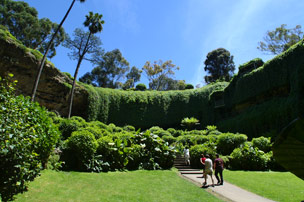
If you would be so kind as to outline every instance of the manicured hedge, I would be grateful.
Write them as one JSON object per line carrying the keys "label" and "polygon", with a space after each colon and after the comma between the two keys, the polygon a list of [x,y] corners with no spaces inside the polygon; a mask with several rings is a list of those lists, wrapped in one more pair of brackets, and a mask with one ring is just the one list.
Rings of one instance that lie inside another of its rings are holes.
{"label": "manicured hedge", "polygon": [[89,93],[87,112],[87,121],[98,120],[105,123],[114,123],[119,126],[130,125],[140,128],[145,129],[155,125],[165,128],[174,127],[180,127],[181,120],[187,117],[195,117],[204,125],[210,124],[212,119],[213,109],[209,104],[209,95],[212,91],[222,89],[227,86],[227,82],[222,82],[203,87],[203,88],[193,90],[173,91],[160,92],[156,91],[127,91],[101,88],[97,88],[87,85],[85,85]]}

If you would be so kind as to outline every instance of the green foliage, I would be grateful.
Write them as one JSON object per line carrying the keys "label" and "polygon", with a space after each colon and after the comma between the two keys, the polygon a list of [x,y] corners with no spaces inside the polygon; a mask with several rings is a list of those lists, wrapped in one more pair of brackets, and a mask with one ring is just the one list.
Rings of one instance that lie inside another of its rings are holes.
{"label": "green foliage", "polygon": [[188,146],[193,145],[191,139],[192,139],[192,135],[185,135],[181,136],[178,136],[176,140],[178,144],[181,144],[185,146],[187,145]]}
{"label": "green foliage", "polygon": [[91,86],[85,86],[89,94],[88,98],[87,117],[86,119],[90,121],[97,120],[101,121],[107,124],[114,123],[119,126],[130,125],[134,126],[136,128],[146,129],[152,126],[157,125],[163,128],[180,127],[180,121],[186,117],[197,117],[202,125],[208,125],[214,117],[213,114],[213,109],[209,107],[209,94],[214,90],[224,88],[228,83],[216,83],[199,89],[182,91],[167,91],[163,92],[155,91],[126,91],[114,89],[98,88],[94,88]]}
{"label": "green foliage", "polygon": [[252,143],[253,147],[256,147],[261,150],[265,152],[266,153],[271,151],[272,143],[271,144],[271,139],[269,136],[268,138],[266,137],[260,136],[262,137],[254,138],[252,139]]}
{"label": "green foliage", "polygon": [[40,107],[38,103],[32,103],[29,99],[22,96],[14,96],[14,86],[17,81],[11,80],[13,75],[9,75],[10,77],[6,79],[0,78],[0,130],[1,134],[0,139],[0,194],[3,201],[11,200],[15,194],[25,191],[27,188],[27,183],[39,175],[41,169],[46,166],[49,157],[59,137],[58,129],[54,125],[48,113],[44,108]]}
{"label": "green foliage", "polygon": [[59,129],[62,135],[62,139],[65,140],[71,136],[72,132],[79,130],[81,127],[82,129],[82,125],[79,121],[70,119],[64,119],[64,120],[60,122],[59,127]]}
{"label": "green foliage", "polygon": [[256,58],[246,63],[239,66],[239,70],[238,75],[243,75],[243,74],[251,72],[251,71],[260,67],[263,66],[264,63],[262,59],[260,58]]}
{"label": "green foliage", "polygon": [[145,84],[141,83],[139,84],[137,84],[135,88],[136,90],[141,91],[145,91],[147,88]]}
{"label": "green foliage", "polygon": [[202,168],[202,166],[200,162],[200,158],[202,157],[202,154],[207,155],[205,154],[209,154],[211,158],[215,157],[216,151],[212,148],[209,147],[205,145],[195,145],[190,148],[190,157],[191,167],[196,168]]}
{"label": "green foliage", "polygon": [[194,89],[194,86],[191,84],[186,84],[185,89]]}
{"label": "green foliage", "polygon": [[169,146],[170,145],[176,142],[176,138],[174,136],[170,135],[165,135],[161,137],[163,138],[162,139],[166,142],[168,142]]}
{"label": "green foliage", "polygon": [[119,49],[115,49],[113,50],[105,53],[101,53],[93,55],[92,60],[91,60],[94,65],[98,65],[90,72],[87,72],[84,76],[80,78],[80,81],[100,87],[111,88],[118,88],[123,87],[122,80],[126,75],[125,74],[129,71],[130,67],[129,68],[129,63],[123,56]]}
{"label": "green foliage", "polygon": [[183,119],[182,118],[181,125],[187,129],[187,130],[191,130],[194,129],[198,124],[199,126],[199,120],[194,117],[189,118],[187,117]]}
{"label": "green foliage", "polygon": [[219,114],[217,125],[219,129],[224,131],[239,132],[247,134],[249,138],[258,137],[265,132],[272,131],[276,134],[299,115],[303,109],[303,103],[301,100],[303,85],[303,69],[304,59],[300,56],[304,54],[304,48],[303,39],[301,41],[273,59],[267,62],[261,67],[232,80],[230,84],[224,91],[225,109],[230,110],[230,115],[224,114]]}
{"label": "green foliage", "polygon": [[229,51],[223,48],[219,48],[217,49],[212,51],[207,54],[207,57],[204,63],[205,65],[204,69],[209,75],[205,76],[205,81],[207,84],[218,81],[229,81],[232,77],[235,67],[233,60],[233,56],[232,55],[231,56]]}
{"label": "green foliage", "polygon": [[135,132],[135,127],[130,125],[127,125],[123,127],[123,130],[131,132]]}
{"label": "green foliage", "polygon": [[94,157],[94,155],[97,149],[98,144],[93,134],[86,130],[79,130],[81,131],[76,131],[72,133],[72,134],[65,142],[65,147],[63,153],[64,154],[62,158],[66,162],[65,164],[65,168],[74,170],[85,171],[87,166]]}
{"label": "green foliage", "polygon": [[179,67],[173,64],[171,60],[166,61],[164,62],[161,60],[157,61],[155,61],[152,65],[150,61],[146,62],[142,69],[145,73],[149,81],[149,89],[156,90],[168,90],[168,82],[171,81],[170,75],[171,76],[175,74],[174,70],[179,70]]}
{"label": "green foliage", "polygon": [[238,170],[259,170],[259,171],[268,169],[268,163],[270,160],[270,155],[265,153],[257,148],[258,147],[253,147],[251,143],[247,142],[240,148],[236,148],[231,154],[231,162],[230,160],[231,169]]}
{"label": "green foliage", "polygon": [[[44,52],[49,42],[51,37],[55,32],[58,26],[57,24],[52,22],[47,18],[38,19],[38,13],[36,9],[30,6],[26,3],[21,1],[18,2],[10,0],[1,0],[0,7],[0,24],[6,26],[9,31],[19,40],[20,40],[25,46],[38,51],[32,53],[40,58],[42,53],[37,52]],[[65,36],[65,32],[63,28],[61,28],[55,38],[54,42],[50,48],[48,56],[50,58],[56,55],[56,51],[55,48],[64,40]]]}
{"label": "green foliage", "polygon": [[222,134],[218,136],[217,143],[217,152],[223,155],[230,155],[232,151],[236,148],[240,147],[241,145],[247,141],[247,136],[243,134],[224,133],[222,133]]}
{"label": "green foliage", "polygon": [[259,42],[259,46],[257,48],[262,51],[264,51],[267,53],[275,54],[275,55],[287,50],[290,47],[300,41],[303,37],[304,36],[302,31],[301,30],[301,25],[297,25],[295,28],[289,29],[286,28],[287,24],[282,24],[281,26],[277,28],[273,31],[268,31],[265,37],[264,38],[264,43],[263,41]]}

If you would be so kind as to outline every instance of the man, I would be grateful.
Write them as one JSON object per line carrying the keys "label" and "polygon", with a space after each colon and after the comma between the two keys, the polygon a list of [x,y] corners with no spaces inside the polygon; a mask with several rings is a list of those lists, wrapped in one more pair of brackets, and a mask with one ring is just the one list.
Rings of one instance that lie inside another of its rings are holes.
{"label": "man", "polygon": [[[224,166],[224,162],[220,157],[219,159],[219,154],[216,154],[216,158],[214,162],[214,164],[215,176],[217,180],[217,184],[219,185],[223,185],[223,174]],[[220,179],[219,180],[218,174],[220,175]]]}
{"label": "man", "polygon": [[186,165],[190,165],[190,154],[188,146],[186,146],[184,150],[184,154],[185,162]]}
{"label": "man", "polygon": [[212,160],[211,160],[209,155],[207,153],[205,163],[205,169],[204,173],[205,183],[204,181],[203,186],[206,186],[207,182],[207,175],[210,175],[212,181],[212,185],[214,188],[214,182],[212,174],[213,172]]}
{"label": "man", "polygon": [[205,166],[205,162],[206,158],[203,153],[202,156],[200,159],[200,161],[203,166],[203,174],[202,179],[204,176]]}

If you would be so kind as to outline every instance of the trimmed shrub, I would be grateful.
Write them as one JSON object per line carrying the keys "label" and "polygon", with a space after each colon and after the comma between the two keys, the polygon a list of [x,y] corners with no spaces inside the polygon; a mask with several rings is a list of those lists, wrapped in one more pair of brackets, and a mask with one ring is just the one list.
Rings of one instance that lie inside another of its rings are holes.
{"label": "trimmed shrub", "polygon": [[0,160],[0,194],[3,202],[4,201],[12,200],[15,194],[25,191],[27,188],[27,183],[39,175],[40,170],[46,166],[48,159],[55,145],[59,138],[59,132],[53,123],[47,111],[37,103],[31,102],[29,97],[17,96],[13,95],[15,91],[14,87],[16,82],[11,79],[12,75],[7,79],[0,78]]}
{"label": "trimmed shrub", "polygon": [[180,144],[184,145],[184,146],[188,145],[189,146],[193,145],[192,140],[191,142],[192,135],[184,135],[182,136],[178,136],[176,140],[177,143]]}
{"label": "trimmed shrub", "polygon": [[95,153],[98,145],[96,140],[93,134],[86,130],[80,130],[82,131],[77,131],[73,132],[71,136],[65,141],[65,147],[63,151],[62,158],[63,156],[63,161],[65,161],[65,168],[71,170],[86,171],[91,159],[93,159]]}
{"label": "trimmed shrub", "polygon": [[194,145],[199,144],[203,144],[209,141],[209,137],[208,136],[200,135],[192,135],[192,137],[190,139],[192,144]]}
{"label": "trimmed shrub", "polygon": [[271,151],[272,143],[271,145],[271,141],[270,139],[272,138],[268,137],[269,138],[265,137],[261,136],[262,137],[254,138],[252,140],[253,147],[256,147],[261,150],[265,152],[266,153]]}
{"label": "trimmed shrub", "polygon": [[141,91],[145,91],[147,88],[145,84],[139,83],[141,84],[137,84],[135,88],[136,90]]}
{"label": "trimmed shrub", "polygon": [[247,136],[243,134],[224,133],[220,135],[219,134],[217,141],[217,152],[223,155],[230,155],[231,153],[234,149],[239,147],[239,146],[247,141]]}
{"label": "trimmed shrub", "polygon": [[186,84],[185,89],[194,89],[194,86],[191,84]]}
{"label": "trimmed shrub", "polygon": [[236,148],[231,154],[231,162],[230,160],[231,169],[238,170],[245,170],[260,171],[267,170],[268,168],[268,163],[270,160],[270,155],[265,153],[257,148],[252,146],[251,142],[247,142],[240,148]]}
{"label": "trimmed shrub", "polygon": [[255,69],[256,69],[264,65],[264,63],[262,59],[260,58],[256,58],[246,63],[239,66],[239,75],[242,75],[250,72]]}
{"label": "trimmed shrub", "polygon": [[64,119],[60,122],[59,127],[59,129],[62,135],[62,139],[65,140],[69,138],[71,136],[72,132],[79,130],[82,126],[83,125],[76,120],[68,119]]}
{"label": "trimmed shrub", "polygon": [[90,127],[82,128],[78,131],[88,131],[93,134],[96,140],[100,138],[100,137],[104,135],[104,131],[106,130],[102,129],[101,129],[97,127],[88,126]]}
{"label": "trimmed shrub", "polygon": [[90,125],[94,127],[95,127],[95,126],[100,128],[103,129],[109,130],[108,127],[109,126],[99,121],[92,121],[88,123]]}
{"label": "trimmed shrub", "polygon": [[211,158],[215,157],[216,153],[215,150],[209,147],[207,146],[209,145],[195,145],[190,148],[190,161],[191,167],[196,168],[203,168],[201,163],[200,162],[201,155],[204,154],[204,155],[209,154]]}
{"label": "trimmed shrub", "polygon": [[171,135],[165,135],[161,137],[163,138],[162,139],[166,142],[168,142],[169,145],[173,144],[176,140],[176,138]]}
{"label": "trimmed shrub", "polygon": [[135,132],[135,127],[130,125],[127,125],[123,127],[123,130],[131,132]]}
{"label": "trimmed shrub", "polygon": [[172,128],[167,129],[168,133],[169,131],[171,135],[175,137],[181,136],[184,135],[184,131],[182,130],[176,130]]}

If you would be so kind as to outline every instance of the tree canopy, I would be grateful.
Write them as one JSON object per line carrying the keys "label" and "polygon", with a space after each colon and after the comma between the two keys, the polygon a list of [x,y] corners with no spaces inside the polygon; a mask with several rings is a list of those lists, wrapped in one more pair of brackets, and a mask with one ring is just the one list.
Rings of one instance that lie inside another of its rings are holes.
{"label": "tree canopy", "polygon": [[282,24],[281,26],[272,31],[267,32],[265,38],[264,36],[264,41],[258,42],[259,46],[257,48],[262,51],[270,54],[274,54],[275,55],[287,50],[290,47],[299,41],[303,38],[303,32],[301,31],[301,27],[302,26],[298,25],[294,28],[288,29],[286,28],[287,24]]}
{"label": "tree canopy", "polygon": [[173,80],[171,77],[175,74],[174,70],[179,70],[179,67],[174,64],[173,65],[171,60],[169,60],[164,62],[161,60],[157,61],[155,61],[152,65],[150,61],[149,62],[148,60],[142,68],[142,69],[145,73],[149,81],[149,88],[153,90],[168,90],[168,85],[169,87]]}
{"label": "tree canopy", "polygon": [[[36,49],[43,53],[46,49],[50,40],[58,27],[58,24],[54,23],[47,18],[38,19],[38,13],[36,9],[32,7],[30,7],[27,3],[20,1],[4,0],[0,0],[0,24],[6,26],[11,33],[26,46],[33,49]],[[59,31],[50,47],[50,50],[47,56],[51,58],[57,54],[55,48],[61,44],[64,40],[65,36],[65,32],[63,28],[60,28]]]}
{"label": "tree canopy", "polygon": [[[126,72],[128,72],[130,68],[129,65],[128,61],[122,56],[122,54],[119,49],[114,49],[114,50],[107,52],[103,55],[99,54],[95,54],[91,61],[92,61],[93,64],[98,65],[90,72],[88,72],[78,80],[82,82],[94,85],[95,86],[110,88],[118,88],[123,86],[122,81],[125,76]],[[138,71],[133,68],[132,68],[134,72]],[[131,78],[131,75],[129,75],[129,78]],[[136,75],[133,79],[135,78],[136,80]]]}
{"label": "tree canopy", "polygon": [[227,50],[223,48],[219,48],[217,49],[212,51],[207,54],[207,57],[204,63],[205,65],[204,69],[209,75],[205,75],[205,82],[208,84],[212,82],[216,82],[217,80],[224,81],[229,81],[232,77],[233,73],[235,69],[235,65],[233,61],[233,57],[228,50]]}

